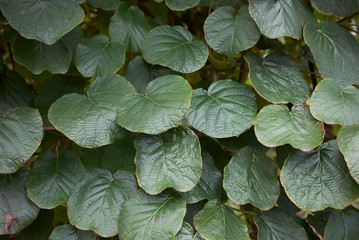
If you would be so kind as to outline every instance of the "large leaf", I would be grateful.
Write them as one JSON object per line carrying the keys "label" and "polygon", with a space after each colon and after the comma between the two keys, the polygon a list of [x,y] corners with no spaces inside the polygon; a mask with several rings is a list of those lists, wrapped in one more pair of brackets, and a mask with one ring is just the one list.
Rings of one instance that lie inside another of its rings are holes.
{"label": "large leaf", "polygon": [[89,231],[82,231],[77,229],[73,226],[69,224],[64,224],[66,225],[61,225],[56,227],[51,234],[49,238],[49,240],[94,240],[97,238],[96,237],[93,232]]}
{"label": "large leaf", "polygon": [[85,1],[94,7],[99,8],[106,10],[116,10],[120,5],[122,1],[123,0],[87,0]]}
{"label": "large leaf", "polygon": [[84,12],[76,0],[63,0],[59,1],[37,0],[3,0],[1,3],[1,10],[11,26],[17,30],[20,34],[26,38],[39,40],[47,44],[54,44],[56,41],[84,20]]}
{"label": "large leaf", "polygon": [[2,184],[0,192],[0,235],[7,234],[13,234],[18,232],[29,225],[37,216],[39,211],[38,207],[28,199],[26,192],[25,185],[29,172],[26,168],[20,168],[15,174],[9,175],[0,175],[0,181]]}
{"label": "large leaf", "polygon": [[5,116],[0,116],[0,172],[1,174],[14,172],[25,162],[29,159],[39,146],[41,142],[43,134],[42,123],[41,117],[38,110],[28,107],[18,107]]}
{"label": "large leaf", "polygon": [[192,8],[199,4],[200,0],[179,0],[181,1],[175,0],[165,0],[166,4],[171,10],[178,11],[184,11],[184,10]]}
{"label": "large leaf", "polygon": [[133,240],[154,239],[169,240],[173,240],[176,234],[181,228],[183,218],[186,212],[186,204],[184,200],[175,198],[166,193],[162,193],[159,195],[154,196],[146,194],[143,190],[139,190],[125,203],[119,217],[119,235],[121,239],[126,240],[128,239]]}
{"label": "large leaf", "polygon": [[359,129],[359,125],[354,125],[352,126],[346,126],[341,128],[337,135],[338,146],[344,157],[350,172],[354,179],[359,183]]}
{"label": "large leaf", "polygon": [[72,190],[68,204],[68,215],[70,222],[78,228],[84,230],[93,230],[101,236],[104,237],[110,237],[116,235],[118,232],[118,217],[123,204],[137,189],[136,179],[130,173],[119,171],[112,175],[108,170],[100,169],[95,169],[95,170],[88,172],[80,183]]}
{"label": "large leaf", "polygon": [[305,102],[309,94],[309,88],[307,83],[302,76],[296,63],[291,57],[282,53],[275,53],[267,55],[263,60],[258,56],[251,52],[248,52],[245,56],[245,60],[248,62],[250,71],[249,76],[252,85],[260,95],[268,101],[274,103],[287,103],[289,102],[295,105]]}
{"label": "large leaf", "polygon": [[33,101],[34,97],[32,92],[26,82],[18,73],[11,71],[6,71],[5,73],[0,75],[0,111],[6,113],[10,109],[22,106],[33,106]]}
{"label": "large leaf", "polygon": [[69,50],[66,46],[61,40],[51,45],[48,45],[39,41],[26,39],[18,35],[13,46],[14,58],[15,61],[29,69],[33,74],[39,74],[44,71],[47,70],[53,73],[61,73],[63,74],[67,72],[71,61],[71,54]]}
{"label": "large leaf", "polygon": [[113,40],[110,41],[106,35],[99,34],[78,45],[76,49],[74,62],[76,66],[82,75],[86,77],[91,77],[98,76],[115,73],[121,68],[125,61],[125,57],[124,48],[121,42]]}
{"label": "large leaf", "polygon": [[306,12],[307,10],[302,2],[297,0],[251,0],[250,2],[249,11],[251,15],[257,23],[261,31],[266,37],[273,38],[277,38],[281,37],[286,36],[292,37],[297,39],[301,39],[302,35],[302,30],[304,25]]}
{"label": "large leaf", "polygon": [[324,136],[324,129],[321,123],[315,120],[310,113],[309,108],[303,105],[294,105],[290,111],[285,105],[269,105],[262,108],[258,114],[254,122],[256,136],[261,143],[269,147],[273,147],[286,144],[290,144],[294,147],[304,151],[308,151],[321,144]]}
{"label": "large leaf", "polygon": [[249,14],[247,6],[242,7],[238,12],[232,7],[227,6],[216,9],[206,20],[204,26],[204,32],[206,41],[212,49],[227,56],[233,57],[242,51],[254,46],[259,39],[260,33],[256,24]]}
{"label": "large leaf", "polygon": [[42,208],[53,208],[60,204],[66,204],[72,189],[82,178],[85,174],[85,170],[78,158],[73,152],[67,151],[62,151],[57,158],[55,153],[48,152],[40,155],[34,164],[27,183],[26,185],[29,198],[37,205]]}
{"label": "large leaf", "polygon": [[148,194],[155,194],[159,193],[168,187],[172,187],[179,191],[183,192],[191,190],[198,182],[201,176],[201,172],[202,164],[200,147],[198,138],[190,129],[183,127],[179,127],[170,130],[160,135],[140,135],[135,141],[134,145],[137,151],[135,161],[137,168],[138,183]]}
{"label": "large leaf", "polygon": [[195,38],[190,32],[179,26],[170,26],[167,25],[161,26],[155,28],[148,33],[143,43],[142,53],[145,60],[150,63],[165,66],[182,73],[189,73],[194,72],[203,67],[206,62],[209,53],[205,43]]}
{"label": "large leaf", "polygon": [[223,186],[226,191],[229,198],[235,203],[239,205],[243,205],[249,203],[263,210],[269,210],[274,206],[279,196],[280,191],[279,186],[279,182],[277,178],[278,168],[275,162],[264,154],[257,154],[249,147],[244,147],[234,155],[229,164],[225,167],[224,172]]}
{"label": "large leaf", "polygon": [[326,15],[351,16],[349,15],[351,15],[355,13],[358,9],[358,1],[356,0],[311,0],[312,6],[318,11]]}
{"label": "large leaf", "polygon": [[340,208],[344,208],[359,197],[359,186],[350,175],[343,157],[338,148],[335,139],[324,143],[316,149],[308,152],[303,152],[298,150],[292,153],[287,159],[281,171],[281,182],[288,196],[298,207],[308,211],[318,211],[327,207]]}
{"label": "large leaf", "polygon": [[249,240],[248,230],[245,223],[230,209],[216,200],[212,200],[207,202],[203,209],[195,215],[194,220],[194,225],[197,230],[205,239],[210,240],[215,240],[219,239],[228,240]]}
{"label": "large leaf", "polygon": [[209,88],[208,91],[201,89],[196,89],[193,93],[191,102],[191,106],[187,114],[186,118],[193,127],[211,137],[220,138],[230,137],[239,135],[251,127],[256,114],[257,108],[255,95],[248,86],[229,80],[215,81]]}
{"label": "large leaf", "polygon": [[158,134],[164,132],[169,129],[178,126],[185,115],[190,105],[190,101],[192,93],[191,87],[187,81],[181,77],[176,75],[167,75],[158,78],[149,83],[145,91],[145,95],[139,94],[140,93],[129,94],[123,98],[118,107],[117,116],[117,123],[121,126],[133,132],[141,132],[151,134]]}
{"label": "large leaf", "polygon": [[326,21],[323,21],[315,25],[307,23],[304,28],[304,39],[306,43],[310,48],[315,58],[316,63],[321,73],[322,77],[327,78],[332,78],[340,83],[341,86],[344,86],[355,83],[359,83],[359,69],[356,64],[359,62],[359,44],[355,37],[335,23]]}
{"label": "large leaf", "polygon": [[291,216],[287,215],[284,211],[279,208],[274,208],[269,211],[263,212],[256,215],[254,220],[259,230],[258,236],[258,240],[267,240],[271,239],[280,240],[289,240],[287,239],[296,240],[307,240],[308,238],[306,233],[304,229],[299,225],[295,221]]}
{"label": "large leaf", "polygon": [[86,96],[73,93],[65,95],[59,99],[50,107],[48,116],[50,123],[54,125],[57,129],[79,145],[83,147],[92,148],[112,143],[122,135],[123,131],[116,123],[116,108],[121,99],[127,94],[135,91],[132,85],[122,77],[118,75],[106,75],[108,76],[97,77],[91,84],[88,89]]}
{"label": "large leaf", "polygon": [[151,30],[152,26],[150,21],[146,17],[143,12],[139,7],[135,6],[130,6],[124,1],[116,11],[111,19],[109,27],[109,33],[112,41],[116,41],[123,44],[127,52],[137,52],[141,51],[142,43],[147,32]]}
{"label": "large leaf", "polygon": [[74,55],[77,45],[82,42],[83,38],[82,39],[82,34],[81,30],[77,27],[75,28],[61,38],[61,40],[66,46],[68,48],[72,55]]}
{"label": "large leaf", "polygon": [[196,186],[191,190],[187,192],[182,193],[182,197],[183,196],[187,203],[195,203],[201,200],[206,199],[210,200],[215,199],[220,199],[221,195],[222,179],[222,175],[220,171],[219,171],[214,164],[214,161],[211,155],[207,152],[202,152],[202,160],[203,164],[202,169],[202,174],[200,179]]}
{"label": "large leaf", "polygon": [[359,235],[359,230],[358,226],[359,220],[359,214],[358,210],[357,210],[352,207],[342,210],[333,210],[327,223],[325,230],[324,239],[344,239],[348,240],[353,239],[357,239]]}
{"label": "large leaf", "polygon": [[315,118],[325,122],[329,124],[340,124],[344,126],[350,125],[359,124],[359,89],[354,86],[350,86],[340,87],[340,84],[336,81],[332,79],[325,79],[320,82],[313,93],[310,102],[310,108],[311,112]]}

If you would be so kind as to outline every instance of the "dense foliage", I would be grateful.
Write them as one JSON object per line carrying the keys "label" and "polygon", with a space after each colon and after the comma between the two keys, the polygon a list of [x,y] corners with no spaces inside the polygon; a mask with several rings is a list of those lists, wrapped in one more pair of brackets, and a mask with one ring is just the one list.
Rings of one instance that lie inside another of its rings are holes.
{"label": "dense foliage", "polygon": [[0,239],[47,239],[56,240],[93,239],[152,240],[173,239],[184,240],[299,239],[359,239],[359,85],[358,0],[85,0],[1,0],[0,119]]}

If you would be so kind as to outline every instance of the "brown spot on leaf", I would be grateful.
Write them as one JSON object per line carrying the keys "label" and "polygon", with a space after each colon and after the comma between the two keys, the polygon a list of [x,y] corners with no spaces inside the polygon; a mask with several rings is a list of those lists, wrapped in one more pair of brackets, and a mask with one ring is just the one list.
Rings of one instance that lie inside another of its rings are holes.
{"label": "brown spot on leaf", "polygon": [[11,226],[15,224],[15,220],[17,216],[15,214],[11,213],[7,213],[9,212],[5,213],[5,220],[4,233],[6,234],[10,234],[9,229]]}

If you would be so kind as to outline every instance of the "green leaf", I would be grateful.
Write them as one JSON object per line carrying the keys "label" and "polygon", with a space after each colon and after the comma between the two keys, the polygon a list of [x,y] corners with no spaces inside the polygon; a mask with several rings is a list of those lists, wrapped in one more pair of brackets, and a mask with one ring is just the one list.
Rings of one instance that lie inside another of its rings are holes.
{"label": "green leaf", "polygon": [[145,62],[142,56],[137,56],[131,60],[128,65],[125,71],[124,76],[135,88],[139,93],[144,94],[145,94],[145,90],[150,81],[151,81],[159,77],[164,75],[175,74],[175,71],[171,70],[171,69],[156,65],[152,65]]}
{"label": "green leaf", "polygon": [[241,134],[252,126],[256,114],[257,108],[255,95],[249,87],[243,84],[238,83],[231,80],[223,80],[214,82],[209,88],[208,91],[201,89],[196,89],[193,93],[191,102],[191,106],[187,114],[186,118],[193,127],[209,136],[217,138],[223,138],[237,136]]}
{"label": "green leaf", "polygon": [[286,36],[292,37],[296,39],[301,39],[302,35],[302,30],[304,25],[306,12],[307,10],[302,2],[297,0],[251,0],[249,6],[249,11],[251,15],[257,23],[261,32],[268,38],[277,38],[281,37]]}
{"label": "green leaf", "polygon": [[280,146],[286,144],[290,144],[295,148],[307,151],[316,147],[322,143],[324,135],[324,129],[321,123],[315,120],[310,113],[309,108],[304,105],[294,105],[290,111],[285,105],[269,105],[262,108],[258,114],[254,122],[255,129],[255,133],[259,141],[266,146],[271,147]]}
{"label": "green leaf", "polygon": [[249,240],[248,230],[245,223],[230,209],[216,200],[211,200],[205,204],[204,208],[198,213],[194,216],[194,225],[197,230],[201,236],[208,240],[215,240],[219,239],[230,240]]}
{"label": "green leaf", "polygon": [[178,126],[180,122],[184,117],[190,105],[190,101],[192,93],[191,87],[185,79],[177,75],[167,75],[158,78],[149,83],[145,91],[145,95],[135,93],[126,95],[119,104],[117,114],[117,123],[128,130],[134,132],[141,132],[149,134],[159,134],[164,132],[171,128]]}
{"label": "green leaf", "polygon": [[76,49],[77,45],[81,43],[83,39],[81,30],[77,27],[76,27],[73,29],[67,34],[61,38],[62,41],[70,51],[72,55],[74,54]]}
{"label": "green leaf", "polygon": [[122,77],[118,75],[108,75],[95,78],[89,87],[86,96],[73,93],[65,95],[51,105],[48,116],[50,123],[69,138],[82,147],[93,148],[113,143],[117,139],[123,134],[123,130],[116,123],[116,108],[121,99],[127,94],[135,91],[132,85]]}
{"label": "green leaf", "polygon": [[102,34],[97,34],[97,35],[87,40],[83,43],[78,45],[76,49],[74,62],[79,71],[83,76],[88,77],[94,77],[109,74],[116,73],[123,65],[125,61],[125,55],[123,46],[120,42],[113,40],[110,41],[108,37]]}
{"label": "green leaf", "polygon": [[7,234],[13,234],[18,232],[29,225],[37,216],[39,212],[39,208],[33,203],[29,200],[27,196],[25,187],[25,183],[29,174],[28,170],[25,168],[20,168],[15,174],[9,175],[0,175],[0,181],[2,185],[0,193],[0,235]]}
{"label": "green leaf", "polygon": [[122,1],[123,0],[86,0],[86,2],[94,7],[103,9],[104,10],[116,10],[120,5]]}
{"label": "green leaf", "polygon": [[37,109],[27,107],[18,107],[13,110],[6,116],[0,116],[0,174],[12,173],[18,170],[22,165],[25,162],[29,159],[39,146],[41,142],[43,134],[42,123],[41,117]]}
{"label": "green leaf", "polygon": [[73,226],[69,224],[64,224],[66,225],[60,225],[55,228],[50,236],[49,240],[94,240],[97,238],[96,237],[93,232],[89,231],[82,231],[77,229]]}
{"label": "green leaf", "polygon": [[181,229],[177,234],[175,238],[177,240],[200,240],[204,239],[200,237],[197,233],[195,234],[194,235],[192,226],[189,223],[185,222],[184,221]]}
{"label": "green leaf", "polygon": [[153,29],[147,34],[143,43],[142,52],[144,58],[148,63],[161,65],[182,73],[189,73],[194,72],[202,68],[206,62],[209,54],[208,49],[204,42],[195,38],[190,32],[179,26],[170,26],[166,25],[164,26],[160,26]]}
{"label": "green leaf", "polygon": [[304,28],[304,38],[305,42],[309,47],[314,56],[317,65],[323,78],[332,78],[340,83],[341,86],[346,86],[355,83],[359,83],[359,69],[356,63],[359,62],[359,44],[355,37],[335,23],[326,21],[323,21],[317,25],[307,23]]}
{"label": "green leaf", "polygon": [[203,161],[202,174],[200,180],[194,188],[188,192],[181,193],[181,194],[187,203],[195,203],[200,201],[204,199],[212,200],[213,199],[221,199],[222,181],[222,175],[220,171],[216,167],[213,160],[212,156],[207,152],[202,152],[202,163]]}
{"label": "green leaf", "polygon": [[26,186],[29,198],[39,207],[49,209],[54,208],[58,205],[67,203],[70,193],[73,188],[82,178],[85,174],[85,170],[78,158],[73,152],[67,151],[62,151],[57,158],[55,153],[50,152],[41,154],[34,164],[27,183]]}
{"label": "green leaf", "polygon": [[186,212],[186,204],[184,200],[175,198],[166,193],[162,193],[155,196],[146,194],[143,190],[139,190],[125,203],[119,217],[119,235],[121,239],[125,240],[129,239],[133,240],[154,239],[169,240],[174,239],[175,235],[181,228],[183,218]]}
{"label": "green leaf", "polygon": [[150,194],[157,194],[159,193],[168,187],[172,187],[179,191],[183,192],[191,190],[198,182],[201,176],[201,171],[202,165],[200,145],[197,136],[190,129],[180,126],[180,127],[172,129],[160,135],[140,135],[135,141],[134,145],[137,151],[135,161],[137,168],[136,174],[138,177],[138,185]]}
{"label": "green leaf", "polygon": [[311,112],[316,119],[323,121],[329,124],[339,124],[343,126],[359,124],[359,89],[354,86],[350,86],[340,87],[340,84],[336,81],[332,79],[323,79],[317,86],[311,97],[310,102],[310,108]]}
{"label": "green leaf", "polygon": [[183,11],[194,7],[199,4],[200,0],[165,0],[166,4],[171,10],[176,11]]}
{"label": "green leaf", "polygon": [[359,164],[358,160],[359,150],[359,125],[355,125],[351,126],[346,126],[341,128],[337,135],[337,140],[338,146],[344,157],[350,172],[353,178],[359,183]]}
{"label": "green leaf", "polygon": [[59,73],[65,74],[68,70],[70,65],[71,59],[71,54],[69,50],[63,42],[59,41],[51,45],[46,44],[35,40],[29,40],[24,38],[18,35],[13,45],[14,59],[19,64],[24,66],[30,70],[33,74],[39,74],[46,70],[47,70],[54,74]]}
{"label": "green leaf", "polygon": [[257,55],[249,51],[245,56],[245,60],[248,62],[250,71],[249,76],[252,85],[259,94],[268,101],[274,103],[286,103],[290,102],[294,105],[301,104],[306,101],[309,95],[309,86],[301,74],[298,66],[294,60],[289,56],[282,53],[273,53],[266,56],[263,60]]}
{"label": "green leaf", "polygon": [[223,186],[229,198],[238,205],[242,205],[249,203],[263,210],[269,210],[274,206],[279,196],[280,191],[279,186],[279,182],[277,178],[278,168],[275,162],[264,154],[257,154],[249,147],[244,147],[234,155],[229,164],[225,167],[224,172]]}
{"label": "green leaf", "polygon": [[331,214],[325,229],[324,239],[354,239],[358,238],[359,234],[358,222],[359,222],[359,211],[353,208],[354,207],[350,207],[343,210],[333,210]]}
{"label": "green leaf", "polygon": [[314,8],[318,11],[326,15],[327,15],[350,16],[355,13],[358,9],[358,1],[356,0],[311,0],[311,3]]}
{"label": "green leaf", "polygon": [[254,46],[259,39],[260,33],[256,24],[249,14],[247,6],[242,7],[238,12],[232,7],[226,6],[217,9],[209,15],[204,24],[204,32],[206,41],[212,49],[227,56],[233,57],[242,51]]}
{"label": "green leaf", "polygon": [[24,79],[17,73],[12,71],[6,71],[5,73],[0,75],[0,111],[6,112],[11,109],[22,106],[33,106],[33,102],[34,98],[33,94],[31,90]]}
{"label": "green leaf", "polygon": [[287,159],[281,171],[281,182],[288,196],[298,207],[307,211],[318,211],[327,207],[340,208],[344,208],[359,197],[359,186],[350,175],[344,159],[339,150],[335,139],[324,143],[316,149],[308,152],[303,152],[298,150],[293,152]]}
{"label": "green leaf", "polygon": [[129,6],[129,4],[124,1],[116,11],[111,19],[109,27],[109,32],[111,40],[119,42],[123,44],[127,52],[137,52],[141,51],[142,43],[146,34],[151,30],[152,26],[150,22],[146,17],[143,12],[139,7],[135,6]]}
{"label": "green leaf", "polygon": [[72,190],[68,204],[68,215],[70,223],[83,230],[93,230],[101,236],[104,237],[110,237],[116,235],[118,232],[118,217],[123,203],[128,200],[131,195],[136,192],[137,186],[135,178],[129,173],[120,171],[112,175],[109,171],[102,169],[95,169],[94,171],[88,172],[80,183]]}
{"label": "green leaf", "polygon": [[284,211],[279,208],[274,208],[269,211],[263,212],[255,216],[255,223],[258,227],[259,231],[258,236],[258,240],[272,239],[281,240],[285,240],[289,239],[294,240],[307,240],[308,237],[305,231],[301,226],[297,224],[293,218],[285,213]]}
{"label": "green leaf", "polygon": [[78,5],[78,1],[72,0],[51,1],[45,0],[19,0],[15,1],[11,0],[3,0],[1,4],[1,10],[11,26],[19,32],[23,37],[30,39],[35,39],[43,42],[47,44],[52,44],[80,23],[82,22],[85,16],[82,8]]}

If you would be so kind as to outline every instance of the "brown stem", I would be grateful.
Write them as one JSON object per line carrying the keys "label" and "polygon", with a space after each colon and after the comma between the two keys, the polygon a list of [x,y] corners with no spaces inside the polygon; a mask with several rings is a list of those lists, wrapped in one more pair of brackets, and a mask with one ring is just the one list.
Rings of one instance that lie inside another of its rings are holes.
{"label": "brown stem", "polygon": [[358,14],[359,12],[357,12],[352,15],[344,18],[336,22],[339,23],[340,23],[349,19],[350,19]]}
{"label": "brown stem", "polygon": [[345,25],[339,25],[342,27],[357,34],[359,34],[359,31],[354,30],[349,27]]}
{"label": "brown stem", "polygon": [[57,130],[55,127],[44,127],[42,128],[46,131]]}

